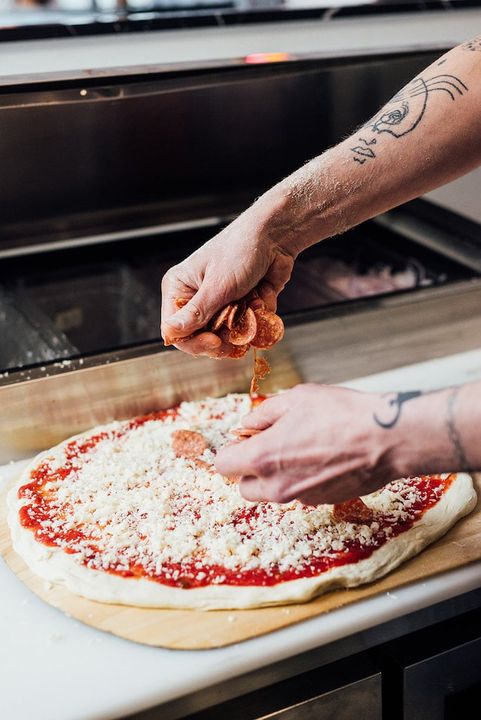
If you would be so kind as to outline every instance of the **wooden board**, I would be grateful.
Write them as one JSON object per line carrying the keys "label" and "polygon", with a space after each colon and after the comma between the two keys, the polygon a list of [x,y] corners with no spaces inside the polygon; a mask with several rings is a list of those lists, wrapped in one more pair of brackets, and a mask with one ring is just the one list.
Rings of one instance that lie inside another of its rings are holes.
{"label": "wooden board", "polygon": [[[93,602],[73,594],[60,585],[53,586],[34,575],[12,548],[7,524],[5,499],[1,497],[0,534],[0,552],[7,564],[23,583],[44,601],[90,626],[139,643],[176,649],[206,649],[224,646],[264,634],[331,611],[356,601],[377,595],[417,580],[424,580],[430,576],[456,568],[481,559],[481,502],[471,514],[459,522],[449,533],[411,560],[379,581],[354,589],[332,591],[307,603],[249,610],[213,611],[208,612],[196,611],[148,609]],[[474,477],[479,495],[481,491],[481,474]]]}

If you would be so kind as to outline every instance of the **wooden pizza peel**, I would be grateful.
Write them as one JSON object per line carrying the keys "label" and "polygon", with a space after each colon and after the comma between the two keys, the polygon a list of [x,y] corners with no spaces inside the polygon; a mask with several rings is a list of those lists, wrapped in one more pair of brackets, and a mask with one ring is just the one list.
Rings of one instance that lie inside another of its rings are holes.
{"label": "wooden pizza peel", "polygon": [[[331,591],[307,603],[249,610],[201,611],[140,608],[94,602],[75,595],[60,585],[53,585],[34,575],[12,548],[6,517],[5,495],[0,498],[0,553],[8,566],[26,586],[47,603],[90,626],[126,639],[149,645],[175,649],[206,649],[225,646],[265,634],[353,603],[462,566],[481,559],[481,505],[480,501],[470,515],[459,521],[451,531],[416,557],[410,560],[384,578],[356,589]],[[477,492],[481,493],[481,473],[474,476]]]}

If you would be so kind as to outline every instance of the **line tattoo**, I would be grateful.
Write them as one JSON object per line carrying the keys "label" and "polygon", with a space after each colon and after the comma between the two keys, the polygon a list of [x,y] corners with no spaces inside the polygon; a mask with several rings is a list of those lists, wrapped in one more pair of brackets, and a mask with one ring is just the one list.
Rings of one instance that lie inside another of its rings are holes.
{"label": "line tattoo", "polygon": [[460,388],[458,387],[452,390],[448,397],[447,406],[447,425],[450,439],[455,453],[456,461],[459,465],[459,468],[465,470],[469,469],[469,465],[465,451],[455,421],[454,412],[455,404]]}
{"label": "line tattoo", "polygon": [[396,425],[401,415],[403,404],[411,400],[419,397],[424,394],[421,390],[414,391],[400,392],[388,401],[388,406],[393,410],[388,412],[388,418],[382,418],[375,412],[373,416],[374,421],[381,427],[385,429],[391,429]]}
{"label": "line tattoo", "polygon": [[[418,77],[397,93],[380,111],[363,126],[364,130],[368,130],[378,135],[386,133],[395,138],[400,138],[414,131],[423,119],[431,96],[435,93],[442,93],[453,101],[468,92],[468,87],[461,79],[451,74],[437,74],[427,78]],[[357,145],[349,149],[353,152],[352,160],[363,165],[367,160],[376,159],[376,154],[371,146],[376,143],[376,137],[370,141],[360,138]]]}
{"label": "line tattoo", "polygon": [[360,144],[350,149],[356,154],[353,158],[357,163],[363,164],[367,159],[376,157],[375,153],[371,146],[376,144],[377,142],[376,138],[371,139],[373,140],[368,141],[360,137],[359,142],[364,144],[362,145]]}

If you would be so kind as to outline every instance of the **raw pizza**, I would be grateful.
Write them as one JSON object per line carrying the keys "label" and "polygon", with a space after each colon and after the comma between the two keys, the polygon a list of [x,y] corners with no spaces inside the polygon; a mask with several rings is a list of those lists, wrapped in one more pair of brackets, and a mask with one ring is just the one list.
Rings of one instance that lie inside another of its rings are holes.
{"label": "raw pizza", "polygon": [[306,506],[297,501],[282,505],[267,502],[253,503],[241,499],[235,480],[218,474],[213,466],[216,451],[233,439],[233,432],[250,407],[249,395],[230,395],[224,398],[184,403],[172,409],[100,427],[70,439],[35,458],[9,493],[9,523],[15,550],[39,577],[66,585],[73,592],[97,601],[141,606],[202,609],[241,608],[305,601],[331,588],[355,586],[379,578],[438,538],[475,505],[476,497],[469,474],[425,476],[395,481],[360,501],[334,508],[330,505]]}

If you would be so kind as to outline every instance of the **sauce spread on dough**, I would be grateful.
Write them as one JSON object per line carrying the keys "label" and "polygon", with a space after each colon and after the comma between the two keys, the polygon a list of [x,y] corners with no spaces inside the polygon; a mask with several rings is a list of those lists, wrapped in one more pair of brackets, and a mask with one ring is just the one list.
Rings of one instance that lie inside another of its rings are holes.
{"label": "sauce spread on dough", "polygon": [[[350,526],[350,532],[340,548],[310,556],[293,567],[281,569],[278,564],[250,569],[244,567],[228,568],[211,562],[205,557],[196,557],[189,561],[157,563],[154,569],[145,566],[139,557],[125,557],[121,547],[116,558],[105,560],[100,535],[96,539],[81,525],[65,528],[62,522],[72,510],[68,502],[60,506],[56,500],[54,487],[80,468],[85,460],[101,441],[108,439],[113,442],[150,421],[164,421],[166,417],[176,418],[177,407],[121,423],[118,428],[70,441],[64,448],[65,462],[59,467],[52,467],[47,458],[32,470],[29,483],[19,487],[18,496],[26,501],[19,511],[20,524],[25,528],[33,532],[37,541],[49,547],[61,547],[65,553],[78,554],[79,542],[83,548],[79,560],[89,567],[126,578],[144,578],[176,588],[194,588],[216,584],[236,586],[268,586],[291,580],[316,576],[332,568],[357,562],[368,557],[385,543],[411,528],[429,508],[435,505],[452,482],[454,476],[424,476],[407,479],[405,483],[410,496],[409,509],[404,512],[374,512],[370,526],[370,544],[362,543],[359,537],[363,524]],[[256,526],[267,513],[266,503],[249,504],[234,512],[230,520],[231,526],[239,532],[246,541],[256,536]],[[137,533],[138,542],[142,543],[145,538],[139,529]],[[278,515],[281,519],[287,510],[279,507]],[[172,528],[175,528],[176,515],[172,513]],[[189,505],[189,497],[185,497],[185,504]]]}

